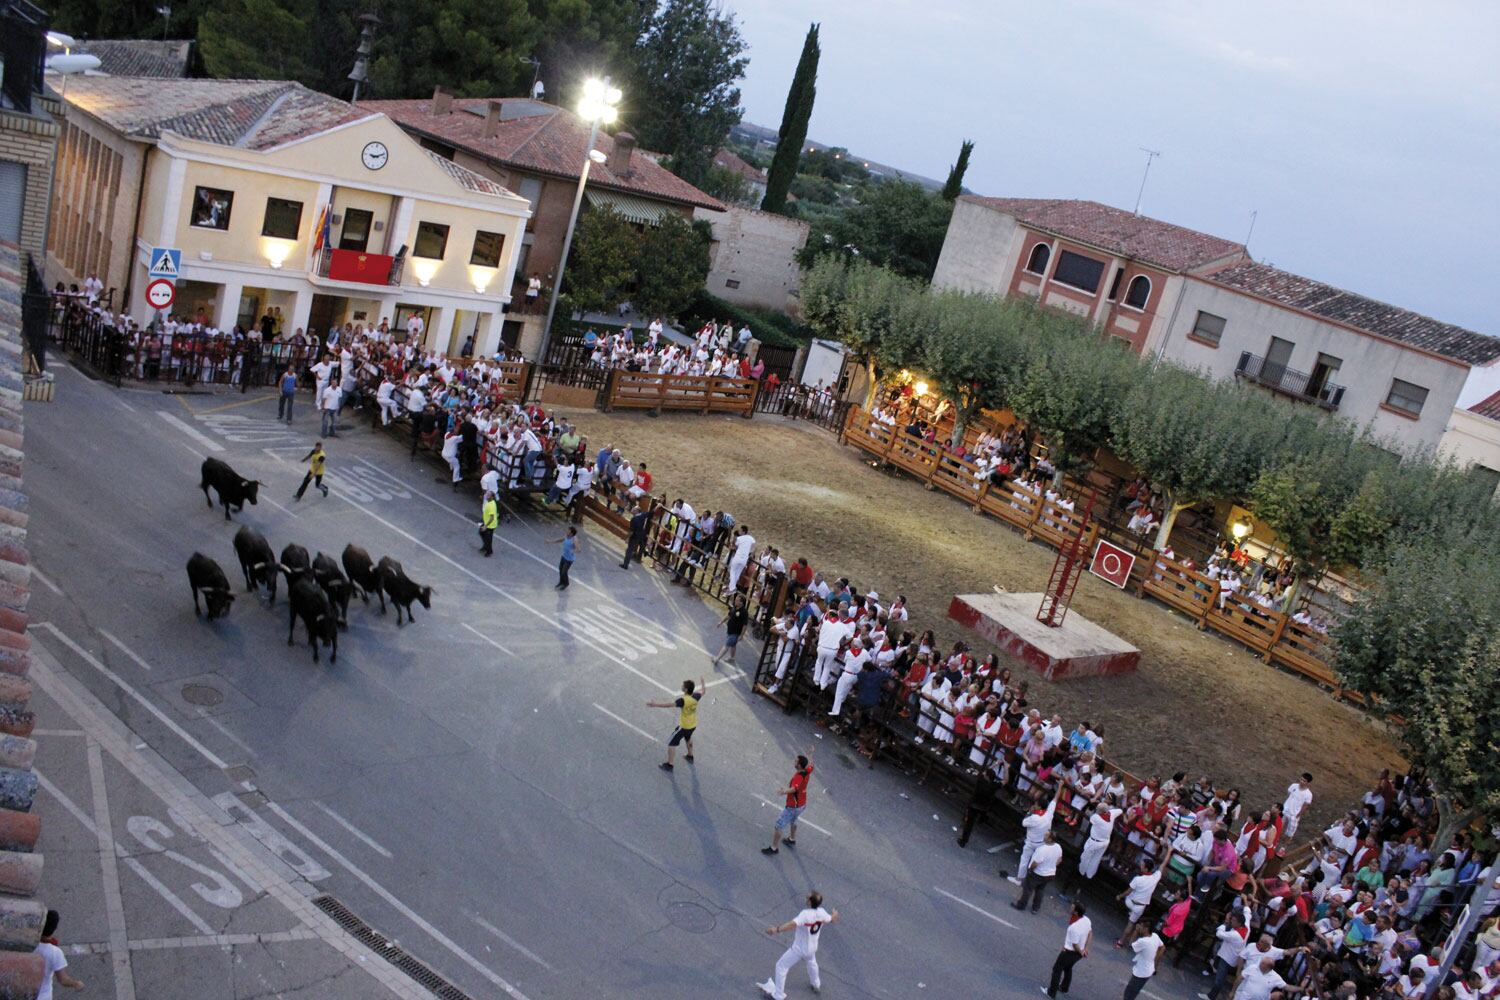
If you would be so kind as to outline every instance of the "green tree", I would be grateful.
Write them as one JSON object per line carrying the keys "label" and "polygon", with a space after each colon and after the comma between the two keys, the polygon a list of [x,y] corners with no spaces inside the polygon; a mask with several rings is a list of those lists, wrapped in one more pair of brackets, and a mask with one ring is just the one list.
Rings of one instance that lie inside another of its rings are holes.
{"label": "green tree", "polygon": [[1346,688],[1365,694],[1369,709],[1404,721],[1397,731],[1407,757],[1435,781],[1441,823],[1433,853],[1443,851],[1454,833],[1477,817],[1500,814],[1500,619],[1500,564],[1494,554],[1493,538],[1449,531],[1403,540],[1384,555],[1379,573],[1333,630],[1333,668]]}
{"label": "green tree", "polygon": [[[385,13],[390,22],[381,28],[369,74],[374,92],[384,98],[429,97],[437,85],[445,85],[462,97],[482,97],[513,94],[526,90],[533,71],[520,58],[532,52],[542,28],[524,0],[447,0],[441,3],[405,3],[390,6]],[[343,65],[342,53],[336,63]]]}
{"label": "green tree", "polygon": [[740,173],[713,163],[699,186],[701,190],[720,201],[731,204],[749,206],[754,200],[748,180]]}
{"label": "green tree", "polygon": [[632,54],[634,66],[625,117],[644,148],[666,153],[672,170],[693,184],[705,177],[713,155],[742,116],[738,83],[748,66],[747,47],[734,18],[710,0],[666,0],[652,15]]}
{"label": "green tree", "polygon": [[963,140],[957,161],[952,167],[940,195],[946,200],[951,202],[961,195],[963,179],[969,165],[970,157],[974,148],[974,142],[969,140]]}
{"label": "green tree", "polygon": [[867,261],[924,282],[930,280],[942,248],[952,207],[938,195],[915,184],[899,181],[889,181],[866,186],[859,203],[841,214],[815,225],[798,259],[804,267],[825,253],[855,251]]}
{"label": "green tree", "polygon": [[306,80],[311,68],[305,59],[313,4],[286,0],[224,0],[203,14],[198,25],[198,45],[205,70],[211,76],[228,79],[281,79]]}
{"label": "green tree", "polygon": [[805,320],[821,336],[842,342],[867,374],[865,406],[870,407],[883,372],[890,372],[918,361],[911,339],[903,334],[911,317],[909,301],[923,292],[917,282],[859,260],[849,262],[830,256],[818,260],[804,276],[801,294]]}
{"label": "green tree", "polygon": [[592,209],[579,219],[567,267],[564,293],[570,311],[597,311],[617,305],[635,276],[640,257],[639,253],[640,235],[629,221],[611,208]]}
{"label": "green tree", "polygon": [[647,228],[638,243],[635,264],[636,279],[631,298],[637,309],[645,315],[677,317],[687,308],[704,286],[710,265],[711,230],[706,222],[692,223],[681,215],[665,215],[658,225]]}
{"label": "green tree", "polygon": [[819,23],[812,23],[804,40],[804,46],[789,89],[779,130],[777,148],[768,174],[767,189],[761,204],[762,211],[785,213],[788,193],[798,168],[815,99],[817,70],[820,57]]}
{"label": "green tree", "polygon": [[1072,317],[1038,310],[1030,328],[1030,339],[1036,346],[1009,398],[1012,410],[1047,438],[1048,454],[1060,477],[1091,463],[1097,450],[1108,445],[1121,400],[1141,372],[1141,364],[1134,354],[1105,345],[1080,322]]}
{"label": "green tree", "polygon": [[924,331],[920,366],[938,392],[952,403],[955,420],[950,443],[961,443],[968,425],[984,408],[1004,406],[1026,370],[1029,354],[1025,331],[1034,308],[1029,302],[1017,300],[997,300],[984,296],[953,291],[931,293],[931,314]]}

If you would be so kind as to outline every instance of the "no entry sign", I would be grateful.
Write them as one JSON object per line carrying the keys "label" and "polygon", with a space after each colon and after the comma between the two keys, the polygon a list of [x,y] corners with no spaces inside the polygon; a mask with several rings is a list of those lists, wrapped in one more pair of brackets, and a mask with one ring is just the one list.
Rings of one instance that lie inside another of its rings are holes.
{"label": "no entry sign", "polygon": [[145,288],[145,297],[148,304],[154,309],[163,310],[171,306],[175,299],[175,286],[171,281],[159,278],[150,282]]}
{"label": "no entry sign", "polygon": [[1125,588],[1130,576],[1135,558],[1133,554],[1105,540],[1099,540],[1090,568],[1090,572],[1121,589]]}

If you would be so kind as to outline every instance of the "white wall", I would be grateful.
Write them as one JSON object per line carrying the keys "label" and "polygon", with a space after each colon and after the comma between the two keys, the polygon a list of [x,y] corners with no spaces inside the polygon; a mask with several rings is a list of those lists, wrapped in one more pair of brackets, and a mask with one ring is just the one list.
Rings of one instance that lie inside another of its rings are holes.
{"label": "white wall", "polygon": [[715,242],[711,267],[706,283],[708,292],[738,305],[785,311],[800,287],[800,270],[794,256],[806,244],[810,227],[805,221],[743,207],[730,207],[726,213],[695,209],[693,218],[707,220],[711,225]]}
{"label": "white wall", "polygon": [[962,196],[956,201],[933,280],[934,287],[1007,295],[1014,271],[1022,234],[1014,218],[984,206]]}
{"label": "white wall", "polygon": [[809,346],[801,378],[801,383],[808,386],[821,385],[836,389],[838,376],[843,365],[844,349],[842,345],[832,341],[813,339]]}
{"label": "white wall", "polygon": [[1480,465],[1500,475],[1500,422],[1463,409],[1456,409],[1451,413],[1449,422],[1438,449],[1441,456],[1452,460],[1466,467]]}

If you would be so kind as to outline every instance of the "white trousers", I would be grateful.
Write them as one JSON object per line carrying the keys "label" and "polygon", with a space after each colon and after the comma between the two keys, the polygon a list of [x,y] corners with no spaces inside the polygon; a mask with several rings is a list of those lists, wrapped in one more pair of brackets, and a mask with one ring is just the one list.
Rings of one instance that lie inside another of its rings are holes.
{"label": "white trousers", "polygon": [[805,961],[810,984],[815,988],[820,988],[820,977],[815,953],[805,955],[794,946],[787,949],[776,963],[773,982],[775,1000],[786,1000],[785,983],[787,974],[799,961]]}
{"label": "white trousers", "polygon": [[778,682],[783,679],[792,654],[796,647],[794,642],[782,639],[777,658],[777,665],[775,677]]}
{"label": "white trousers", "polygon": [[394,400],[387,400],[380,403],[380,406],[383,426],[388,426],[393,418],[398,412],[399,408],[397,404]]}
{"label": "white trousers", "polygon": [[728,568],[727,591],[731,594],[737,591],[741,579],[748,564],[748,556],[744,559],[735,559],[731,561]]}
{"label": "white trousers", "polygon": [[838,650],[819,650],[815,664],[814,683],[820,690],[825,688],[835,679],[835,658]]}
{"label": "white trousers", "polygon": [[1042,841],[1032,842],[1028,841],[1023,844],[1017,876],[1019,878],[1024,879],[1028,870],[1029,864],[1035,851],[1042,843]]}
{"label": "white trousers", "polygon": [[858,676],[857,671],[845,670],[838,678],[835,690],[835,696],[830,714],[834,716],[840,715],[842,705],[853,687]]}
{"label": "white trousers", "polygon": [[459,459],[455,456],[446,459],[452,472],[452,481],[456,483],[461,480],[461,471]]}
{"label": "white trousers", "polygon": [[1079,874],[1088,879],[1094,878],[1098,870],[1101,860],[1109,845],[1110,840],[1098,840],[1090,838],[1086,843],[1081,852],[1078,868]]}

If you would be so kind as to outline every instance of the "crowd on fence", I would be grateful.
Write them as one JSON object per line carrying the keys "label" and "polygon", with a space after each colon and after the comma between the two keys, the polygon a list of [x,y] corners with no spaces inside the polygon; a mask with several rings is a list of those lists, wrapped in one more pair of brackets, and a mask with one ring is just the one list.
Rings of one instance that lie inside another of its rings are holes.
{"label": "crowd on fence", "polygon": [[586,329],[580,341],[590,366],[653,374],[686,375],[767,380],[770,389],[781,382],[775,373],[767,374],[764,362],[758,359],[752,361],[749,349],[753,334],[747,325],[736,332],[730,322],[717,323],[710,321],[700,328],[690,344],[680,344],[664,337],[663,321],[659,317],[650,323],[644,336],[638,338],[632,326],[602,335],[591,326]]}

